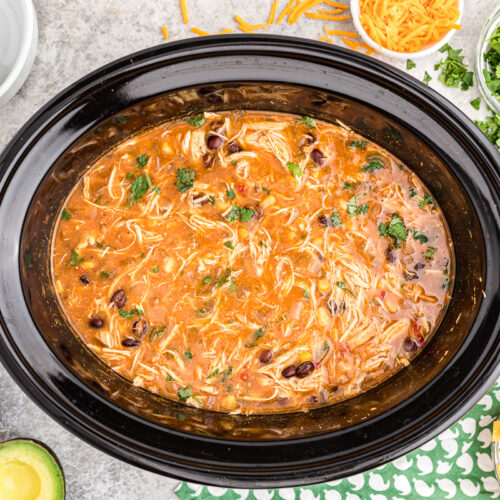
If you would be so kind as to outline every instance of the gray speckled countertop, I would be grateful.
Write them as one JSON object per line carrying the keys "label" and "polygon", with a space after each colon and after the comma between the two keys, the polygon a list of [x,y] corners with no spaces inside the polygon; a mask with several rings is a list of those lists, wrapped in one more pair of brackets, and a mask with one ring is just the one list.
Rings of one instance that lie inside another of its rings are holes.
{"label": "gray speckled countertop", "polygon": [[[213,33],[227,27],[237,29],[231,15],[237,13],[251,23],[262,23],[267,19],[271,0],[187,0],[190,14],[190,25],[183,25],[177,0],[34,0],[39,22],[39,47],[33,70],[18,95],[0,110],[0,150],[4,147],[24,122],[40,107],[66,86],[87,73],[115,59],[144,48],[163,43],[161,25],[168,25],[170,41],[196,35],[189,32],[192,25]],[[24,395],[4,369],[0,365],[0,441],[21,436],[28,436],[42,440],[54,449],[63,464],[67,480],[68,500],[156,500],[174,498],[173,491],[178,482],[125,464],[95,449],[72,435],[52,420]],[[476,42],[482,25],[499,0],[465,0],[466,11],[462,29],[452,40],[453,47],[463,47],[466,58],[472,68]],[[422,78],[426,69],[433,77],[430,85],[449,99],[474,120],[485,115],[484,104],[479,112],[470,107],[470,101],[479,95],[476,87],[465,93],[455,89],[448,89],[439,82],[433,67],[441,55],[437,54],[417,61],[417,67],[410,72],[416,77]],[[308,37],[316,39],[323,34],[323,22],[302,17],[293,27],[285,23],[271,26],[266,32]],[[405,61],[385,60],[404,70]],[[348,21],[338,24],[340,29],[353,29]],[[278,12],[286,4],[286,0],[280,0]]]}

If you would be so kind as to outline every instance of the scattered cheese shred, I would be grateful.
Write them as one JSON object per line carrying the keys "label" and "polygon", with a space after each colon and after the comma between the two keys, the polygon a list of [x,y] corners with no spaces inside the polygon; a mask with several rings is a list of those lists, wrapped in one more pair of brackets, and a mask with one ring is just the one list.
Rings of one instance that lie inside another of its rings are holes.
{"label": "scattered cheese shred", "polygon": [[277,24],[281,23],[285,17],[293,8],[295,6],[299,3],[299,0],[290,0],[278,17]]}
{"label": "scattered cheese shred", "polygon": [[275,16],[277,8],[278,2],[278,0],[274,0],[272,4],[272,5],[268,21],[268,23],[266,24],[270,25],[274,23]]}
{"label": "scattered cheese shred", "polygon": [[308,10],[318,5],[319,4],[323,3],[323,0],[305,0],[298,4],[297,4],[289,15],[288,19],[288,23],[293,25],[298,19],[298,18]]}
{"label": "scattered cheese shred", "polygon": [[167,40],[168,40],[168,30],[166,25],[163,25],[162,27],[162,31],[164,39]]}
{"label": "scattered cheese shred", "polygon": [[234,31],[230,28],[225,28],[227,29],[224,29],[218,32],[217,34],[226,34],[231,33]]}
{"label": "scattered cheese shred", "polygon": [[359,43],[344,37],[341,37],[342,41],[350,48],[354,50],[357,50],[360,45]]}
{"label": "scattered cheese shred", "polygon": [[325,3],[330,6],[339,8],[343,9],[347,9],[348,7],[347,5],[330,0],[324,0],[324,4]]}
{"label": "scattered cheese shred", "polygon": [[493,424],[492,441],[495,442],[500,442],[500,419],[499,421],[495,421]]}
{"label": "scattered cheese shred", "polygon": [[393,51],[402,52],[416,52],[422,50],[425,46],[435,43],[440,40],[452,29],[461,29],[456,23],[460,16],[457,0],[360,0],[360,22],[369,37],[379,45]]}
{"label": "scattered cheese shred", "polygon": [[328,14],[326,15],[338,14],[344,12],[344,9],[338,9],[330,10],[318,9],[317,12],[321,14]]}
{"label": "scattered cheese shred", "polygon": [[188,17],[188,13],[186,5],[185,0],[179,0],[182,13],[183,20],[184,24],[187,24],[189,21]]}
{"label": "scattered cheese shred", "polygon": [[329,15],[324,14],[312,13],[307,12],[305,15],[306,17],[314,19],[318,19],[336,21],[340,21],[345,20],[350,18],[350,15],[337,16],[337,17]]}
{"label": "scattered cheese shred", "polygon": [[192,26],[191,31],[192,32],[199,35],[200,36],[207,36],[211,34],[207,32],[198,28]]}

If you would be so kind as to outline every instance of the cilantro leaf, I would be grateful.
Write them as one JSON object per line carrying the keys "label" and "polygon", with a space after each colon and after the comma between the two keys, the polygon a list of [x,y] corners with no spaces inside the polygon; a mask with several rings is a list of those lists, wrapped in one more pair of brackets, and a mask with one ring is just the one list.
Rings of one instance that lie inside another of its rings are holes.
{"label": "cilantro leaf", "polygon": [[128,202],[129,206],[133,206],[136,202],[140,200],[142,197],[152,185],[150,177],[146,174],[144,174],[139,177],[133,180],[131,184],[131,191]]}
{"label": "cilantro leaf", "polygon": [[309,127],[310,128],[316,128],[316,124],[315,120],[311,117],[307,116],[304,116],[301,121],[300,123],[305,125]]}
{"label": "cilantro leaf", "polygon": [[206,377],[208,379],[216,377],[219,373],[219,368],[216,368],[215,370]]}
{"label": "cilantro leaf", "polygon": [[152,341],[153,341],[166,330],[166,326],[162,326],[160,327],[153,327],[150,332],[149,335],[149,340]]}
{"label": "cilantro leaf", "polygon": [[419,208],[423,209],[426,205],[430,205],[433,206],[434,204],[434,202],[431,196],[427,195],[425,195],[423,199],[419,201]]}
{"label": "cilantro leaf", "polygon": [[144,168],[147,164],[149,160],[149,156],[146,154],[140,154],[136,159],[137,164],[139,168]]}
{"label": "cilantro leaf", "polygon": [[339,216],[338,211],[339,210],[334,210],[334,211],[330,217],[330,221],[331,220],[334,227],[342,227],[342,222]]}
{"label": "cilantro leaf", "polygon": [[70,261],[67,267],[74,267],[84,261],[84,258],[80,258],[78,252],[77,252],[73,249],[72,248],[70,255]]}
{"label": "cilantro leaf", "polygon": [[348,149],[354,150],[360,148],[367,148],[365,147],[369,144],[368,143],[367,141],[359,140],[353,140],[347,145]]}
{"label": "cilantro leaf", "polygon": [[357,215],[366,214],[368,210],[368,203],[360,205],[358,208],[357,203],[357,199],[362,197],[365,195],[356,195],[352,197],[351,197],[347,204],[347,210],[350,217],[353,217]]}
{"label": "cilantro leaf", "polygon": [[481,97],[479,97],[475,99],[470,101],[471,106],[475,109],[478,110],[480,109],[481,99]]}
{"label": "cilantro leaf", "polygon": [[155,186],[151,187],[151,190],[155,192],[156,194],[160,195],[161,191],[160,188],[156,187],[158,186]]}
{"label": "cilantro leaf", "polygon": [[354,297],[356,297],[356,296],[343,281],[338,281],[334,284],[336,284],[336,286],[344,290],[350,294]]}
{"label": "cilantro leaf", "polygon": [[255,331],[253,335],[253,340],[245,344],[245,347],[249,348],[254,347],[258,345],[257,341],[263,336],[266,330],[266,327],[264,326]]}
{"label": "cilantro leaf", "polygon": [[191,385],[189,385],[184,388],[178,389],[177,392],[180,399],[180,400],[185,402],[188,399],[194,395],[192,394],[194,394],[192,390],[190,390]]}
{"label": "cilantro leaf", "polygon": [[192,188],[194,184],[195,175],[195,171],[192,169],[187,169],[183,168],[177,170],[176,173],[177,182],[175,184],[179,191],[182,193]]}
{"label": "cilantro leaf", "polygon": [[417,194],[416,190],[414,188],[410,188],[409,193],[409,195],[412,199]]}
{"label": "cilantro leaf", "polygon": [[187,359],[192,360],[193,358],[193,356],[189,348],[188,348],[184,354],[184,355]]}
{"label": "cilantro leaf", "polygon": [[67,221],[71,219],[71,214],[65,209],[63,209],[61,213],[61,219]]}
{"label": "cilantro leaf", "polygon": [[231,198],[231,200],[235,198],[236,194],[232,188],[231,188],[227,191],[226,195],[230,200]]}
{"label": "cilantro leaf", "polygon": [[221,382],[225,382],[228,377],[232,374],[233,370],[232,366],[231,366],[221,374]]}
{"label": "cilantro leaf", "polygon": [[297,177],[302,177],[303,173],[300,167],[296,164],[291,162],[287,162],[287,166],[291,174]]}
{"label": "cilantro leaf", "polygon": [[413,230],[412,233],[413,239],[420,241],[422,244],[426,243],[430,240],[429,239],[424,233]]}
{"label": "cilantro leaf", "polygon": [[200,116],[190,117],[186,118],[185,121],[190,124],[197,128],[204,124],[206,120],[205,119],[203,115],[198,115]]}
{"label": "cilantro leaf", "polygon": [[406,69],[409,70],[410,70],[416,67],[416,64],[410,59],[408,59],[406,65]]}
{"label": "cilantro leaf", "polygon": [[394,245],[397,248],[401,246],[401,241],[406,241],[407,235],[407,230],[401,218],[395,213],[392,216],[390,221],[384,224],[379,224],[378,231],[381,236],[388,236],[392,237],[394,241]]}
{"label": "cilantro leaf", "polygon": [[253,217],[255,212],[254,211],[254,210],[243,207],[240,210],[240,221],[245,222],[246,222],[250,221]]}
{"label": "cilantro leaf", "polygon": [[227,267],[220,279],[216,283],[216,287],[219,288],[228,282],[229,278],[231,275],[231,269]]}
{"label": "cilantro leaf", "polygon": [[378,170],[383,168],[383,164],[381,161],[377,160],[372,160],[367,164],[361,167],[360,170],[366,172],[373,172],[374,170]]}
{"label": "cilantro leaf", "polygon": [[226,241],[225,243],[224,241],[224,246],[225,246],[230,249],[233,250],[234,250],[234,247],[231,241]]}
{"label": "cilantro leaf", "polygon": [[423,255],[431,260],[433,260],[433,256],[437,250],[436,248],[432,247],[428,247],[428,248],[424,253]]}
{"label": "cilantro leaf", "polygon": [[434,66],[436,70],[441,69],[441,72],[438,78],[442,83],[448,87],[460,88],[463,92],[467,90],[473,85],[473,73],[467,70],[468,66],[463,62],[464,56],[460,55],[462,51],[461,49],[455,50],[448,44],[446,44],[438,50],[442,53],[447,52],[447,57]]}
{"label": "cilantro leaf", "polygon": [[226,217],[226,221],[229,223],[239,220],[240,216],[240,209],[237,205],[233,204],[231,209],[227,216]]}

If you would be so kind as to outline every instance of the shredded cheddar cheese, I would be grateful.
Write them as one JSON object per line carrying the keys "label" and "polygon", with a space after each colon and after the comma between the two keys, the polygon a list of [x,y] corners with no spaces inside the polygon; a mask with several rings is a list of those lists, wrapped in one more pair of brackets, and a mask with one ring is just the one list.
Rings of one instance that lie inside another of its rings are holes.
{"label": "shredded cheddar cheese", "polygon": [[500,442],[500,420],[494,422],[493,425],[492,441],[495,442]]}
{"label": "shredded cheddar cheese", "polygon": [[360,22],[367,35],[380,46],[396,52],[418,52],[430,44],[438,42],[452,29],[461,29],[456,23],[461,15],[457,5],[457,0],[386,0],[382,2],[375,0],[360,0]]}
{"label": "shredded cheddar cheese", "polygon": [[186,24],[189,22],[188,13],[186,5],[185,0],[179,0],[183,19],[183,23]]}
{"label": "shredded cheddar cheese", "polygon": [[310,13],[308,12],[304,14],[306,17],[314,19],[318,19],[336,21],[340,21],[345,20],[350,18],[350,15],[345,15],[336,17],[331,15],[322,14],[316,13]]}
{"label": "shredded cheddar cheese", "polygon": [[199,35],[200,36],[207,36],[211,34],[207,32],[198,28],[192,26],[191,31],[192,32]]}
{"label": "shredded cheddar cheese", "polygon": [[163,25],[162,27],[162,31],[164,39],[167,40],[168,40],[168,30],[166,25]]}

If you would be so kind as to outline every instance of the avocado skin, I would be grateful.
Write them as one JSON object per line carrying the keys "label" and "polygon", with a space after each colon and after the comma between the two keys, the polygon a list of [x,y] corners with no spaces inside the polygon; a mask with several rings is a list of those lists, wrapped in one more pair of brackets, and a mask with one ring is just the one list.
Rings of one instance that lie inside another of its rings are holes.
{"label": "avocado skin", "polygon": [[[23,455],[26,450],[32,454],[36,458],[35,462],[39,462],[48,469],[53,486],[53,495],[49,497],[40,497],[39,500],[65,500],[66,496],[65,479],[62,465],[57,457],[50,447],[38,440],[30,438],[19,438],[0,443],[0,465],[4,464],[4,456],[8,452],[11,457],[17,450],[21,451]],[[28,462],[29,465],[34,464]]]}

